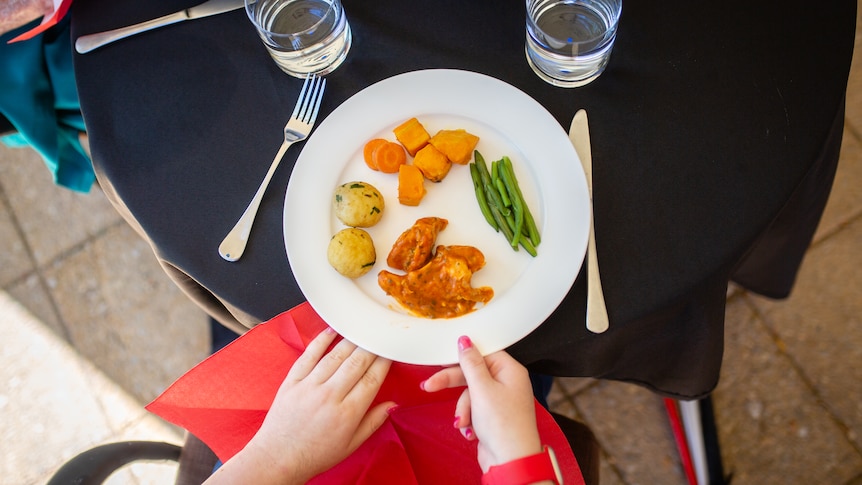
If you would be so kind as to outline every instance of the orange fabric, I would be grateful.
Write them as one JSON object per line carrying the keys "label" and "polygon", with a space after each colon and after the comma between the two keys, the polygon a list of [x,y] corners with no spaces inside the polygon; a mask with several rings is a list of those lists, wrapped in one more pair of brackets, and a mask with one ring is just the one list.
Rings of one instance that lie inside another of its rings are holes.
{"label": "orange fabric", "polygon": [[[256,327],[185,374],[148,406],[148,410],[186,429],[206,443],[222,461],[226,461],[243,448],[260,427],[279,387],[291,366],[310,340],[327,326],[308,304],[304,303]],[[418,384],[440,368],[394,363],[374,402],[392,400],[400,404],[384,425],[352,455],[335,467],[311,481],[316,484],[346,483],[365,484],[479,484],[481,473],[476,460],[476,441],[466,441],[452,425],[455,404],[462,389],[453,389],[432,393],[423,392]],[[579,467],[564,435],[548,412],[536,402],[537,420],[542,441],[555,450],[567,484],[584,484]]]}

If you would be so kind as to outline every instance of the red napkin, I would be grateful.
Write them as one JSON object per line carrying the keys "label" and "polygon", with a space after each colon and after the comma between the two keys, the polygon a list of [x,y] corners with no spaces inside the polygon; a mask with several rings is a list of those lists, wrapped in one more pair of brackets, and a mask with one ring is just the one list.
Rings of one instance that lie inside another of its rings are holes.
{"label": "red napkin", "polygon": [[[292,365],[305,347],[326,325],[308,303],[304,303],[254,328],[186,373],[148,406],[148,410],[185,429],[206,443],[222,461],[226,461],[243,448],[260,427],[280,385]],[[452,426],[455,404],[462,389],[453,389],[432,393],[423,392],[418,384],[441,368],[394,363],[374,403],[392,400],[400,405],[383,426],[354,453],[334,468],[316,477],[311,483],[400,484],[474,484],[480,482],[481,472],[476,460],[476,441],[468,441]],[[579,467],[564,435],[550,414],[536,402],[537,419],[542,442],[554,448],[567,484],[584,484]]]}
{"label": "red napkin", "polygon": [[43,19],[42,23],[36,27],[15,37],[7,42],[7,44],[30,39],[50,28],[58,23],[67,13],[72,2],[72,0],[54,0],[54,12],[50,15],[46,15]]}

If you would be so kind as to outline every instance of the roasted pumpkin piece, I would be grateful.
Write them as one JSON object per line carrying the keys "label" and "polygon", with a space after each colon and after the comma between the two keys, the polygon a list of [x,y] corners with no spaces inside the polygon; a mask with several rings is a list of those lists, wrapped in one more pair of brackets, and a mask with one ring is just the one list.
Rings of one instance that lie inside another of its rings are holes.
{"label": "roasted pumpkin piece", "polygon": [[424,184],[425,179],[421,171],[413,165],[402,165],[399,167],[398,186],[398,199],[401,204],[411,206],[418,206],[426,191]]}
{"label": "roasted pumpkin piece", "polygon": [[439,182],[443,180],[448,173],[452,165],[448,157],[433,146],[429,144],[420,150],[415,156],[412,164],[417,167],[427,179],[433,182]]}
{"label": "roasted pumpkin piece", "polygon": [[474,150],[479,141],[479,137],[472,134],[463,129],[457,129],[455,130],[441,130],[430,139],[428,142],[441,152],[445,154],[452,163],[463,164],[469,163]]}
{"label": "roasted pumpkin piece", "polygon": [[430,134],[425,129],[423,125],[414,117],[406,121],[394,129],[393,132],[397,140],[401,143],[411,156],[415,157],[419,150],[426,146],[430,138]]}

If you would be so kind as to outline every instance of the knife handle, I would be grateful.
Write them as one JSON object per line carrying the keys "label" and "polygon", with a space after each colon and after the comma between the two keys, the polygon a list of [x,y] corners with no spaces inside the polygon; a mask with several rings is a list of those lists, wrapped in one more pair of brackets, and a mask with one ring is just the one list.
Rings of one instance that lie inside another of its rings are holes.
{"label": "knife handle", "polygon": [[182,21],[187,19],[188,15],[185,9],[177,12],[154,19],[129,26],[103,32],[81,36],[76,40],[75,45],[76,51],[81,54],[86,53],[112,42],[131,36],[135,34]]}

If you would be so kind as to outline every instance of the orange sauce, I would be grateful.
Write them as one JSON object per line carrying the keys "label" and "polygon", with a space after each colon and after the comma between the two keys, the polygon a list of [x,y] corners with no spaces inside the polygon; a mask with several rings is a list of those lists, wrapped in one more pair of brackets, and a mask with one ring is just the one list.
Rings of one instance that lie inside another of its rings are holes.
{"label": "orange sauce", "polygon": [[484,255],[476,248],[469,246],[438,246],[432,259],[422,267],[408,272],[404,275],[398,275],[385,270],[381,271],[378,276],[378,284],[386,293],[394,298],[411,313],[428,318],[451,318],[463,315],[474,310],[476,303],[487,303],[494,295],[493,289],[489,287],[472,288],[471,283],[472,274],[484,265]]}

